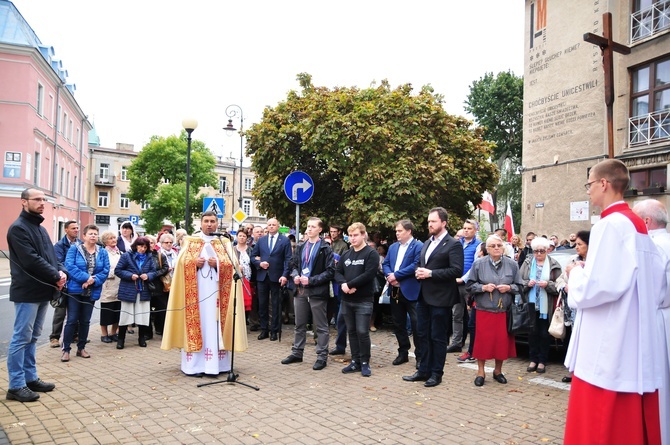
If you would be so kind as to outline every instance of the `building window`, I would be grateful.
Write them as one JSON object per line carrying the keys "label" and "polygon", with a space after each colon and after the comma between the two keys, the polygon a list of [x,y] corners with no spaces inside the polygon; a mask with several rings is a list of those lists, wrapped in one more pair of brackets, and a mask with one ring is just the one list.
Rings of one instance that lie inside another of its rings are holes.
{"label": "building window", "polygon": [[219,179],[219,193],[222,194],[229,192],[228,191],[228,184],[227,177],[223,176],[220,176]]}
{"label": "building window", "polygon": [[670,58],[665,59],[633,69],[631,73],[631,117],[629,121],[629,146],[645,145],[670,139]]}
{"label": "building window", "polygon": [[667,0],[635,0],[633,3],[633,10],[631,16],[631,32],[630,40],[633,44],[638,41],[652,36],[670,28],[670,2]]}
{"label": "building window", "polygon": [[243,199],[243,211],[249,216],[251,216],[251,200],[249,199]]}
{"label": "building window", "polygon": [[39,152],[35,152],[34,155],[33,176],[33,183],[35,186],[39,186],[40,168],[40,163],[41,159],[40,154]]}
{"label": "building window", "polygon": [[76,131],[76,138],[75,145],[78,152],[80,149],[81,140],[80,133],[80,128],[77,128]]}
{"label": "building window", "polygon": [[64,186],[65,170],[63,167],[61,167],[60,171],[59,194],[62,195],[63,195]]}
{"label": "building window", "polygon": [[141,210],[145,210],[149,209],[150,206],[148,202],[146,201],[141,201],[140,206]]}
{"label": "building window", "polygon": [[73,136],[73,121],[71,120],[69,120],[68,132],[68,136],[67,139],[71,142],[72,142]]}
{"label": "building window", "polygon": [[[56,119],[58,119],[57,120],[61,118],[62,106],[59,104],[58,103]],[[58,132],[61,132],[62,134],[62,122],[55,122],[56,127]]]}
{"label": "building window", "polygon": [[44,114],[44,86],[38,82],[37,99],[37,111],[38,115],[43,116]]}
{"label": "building window", "polygon": [[630,171],[630,188],[642,191],[647,188],[651,188],[660,187],[667,188],[667,167],[658,167],[649,169]]}
{"label": "building window", "polygon": [[109,203],[109,193],[105,191],[99,191],[98,194],[98,207],[108,207]]}
{"label": "building window", "polygon": [[245,178],[244,181],[244,190],[247,191],[251,191],[252,189],[252,178]]}
{"label": "building window", "polygon": [[74,180],[72,192],[73,199],[77,200],[78,198],[77,190],[78,188],[78,177],[76,176],[74,176]]}
{"label": "building window", "polygon": [[121,169],[121,178],[119,178],[123,181],[127,181],[128,179],[128,170],[127,166],[122,166]]}
{"label": "building window", "polygon": [[109,177],[110,165],[107,163],[101,163],[99,169],[100,180],[101,179],[107,178]]}
{"label": "building window", "polygon": [[50,122],[53,126],[54,120],[54,106],[55,102],[54,97],[52,94],[49,94],[49,114],[50,112],[49,119]]}
{"label": "building window", "polygon": [[65,185],[65,195],[67,196],[69,192],[70,188],[70,184],[71,174],[69,170],[67,173],[67,179]]}
{"label": "building window", "polygon": [[129,207],[129,200],[126,194],[121,194],[120,197],[120,202],[119,207],[123,209],[128,209]]}
{"label": "building window", "polygon": [[63,118],[61,124],[61,128],[60,130],[64,138],[65,136],[66,138],[67,126],[68,120],[68,116],[67,112],[63,112]]}

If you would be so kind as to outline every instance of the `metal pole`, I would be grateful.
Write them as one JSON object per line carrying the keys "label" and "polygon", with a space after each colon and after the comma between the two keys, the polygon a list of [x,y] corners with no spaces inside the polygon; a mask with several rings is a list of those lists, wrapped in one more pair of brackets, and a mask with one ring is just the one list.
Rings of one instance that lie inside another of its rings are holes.
{"label": "metal pole", "polygon": [[296,243],[300,242],[301,236],[299,221],[299,211],[300,205],[296,203],[295,227],[296,233]]}
{"label": "metal pole", "polygon": [[244,123],[243,110],[239,105],[232,104],[225,108],[225,113],[229,120],[229,124],[223,129],[227,131],[234,131],[235,129],[232,125],[232,118],[236,117],[239,112],[240,126],[239,130],[240,134],[240,160],[239,197],[238,196],[239,209],[243,209],[243,163],[244,159],[243,144],[243,127]]}
{"label": "metal pole", "polygon": [[194,129],[185,129],[188,135],[187,140],[187,153],[186,176],[186,182],[185,213],[185,228],[188,232],[190,228],[189,220],[190,214],[189,202],[190,184],[191,179],[190,176],[190,165],[191,143],[191,135]]}

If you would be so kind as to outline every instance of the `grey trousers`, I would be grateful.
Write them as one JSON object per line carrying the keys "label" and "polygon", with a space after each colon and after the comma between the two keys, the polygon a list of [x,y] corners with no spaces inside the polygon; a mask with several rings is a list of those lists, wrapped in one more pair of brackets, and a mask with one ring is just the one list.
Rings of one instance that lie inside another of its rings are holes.
{"label": "grey trousers", "polygon": [[458,284],[460,302],[452,307],[452,327],[453,331],[451,340],[449,345],[455,345],[460,347],[464,339],[464,326],[463,322],[464,318],[465,302],[465,284]]}
{"label": "grey trousers", "polygon": [[328,298],[309,298],[297,291],[294,298],[295,328],[295,332],[294,343],[292,349],[292,355],[299,357],[303,357],[304,348],[306,343],[306,326],[309,320],[309,314],[312,313],[312,323],[317,334],[316,354],[318,359],[327,360],[328,356],[329,334],[329,328],[327,314]]}

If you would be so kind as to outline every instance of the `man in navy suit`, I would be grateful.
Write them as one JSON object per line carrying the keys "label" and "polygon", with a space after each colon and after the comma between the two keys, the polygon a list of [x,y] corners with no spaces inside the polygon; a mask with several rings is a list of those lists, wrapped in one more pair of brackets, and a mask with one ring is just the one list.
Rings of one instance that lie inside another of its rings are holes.
{"label": "man in navy suit", "polygon": [[423,246],[418,267],[415,274],[421,285],[417,307],[417,339],[421,348],[420,367],[412,376],[403,376],[404,381],[425,381],[424,386],[433,387],[441,383],[446,356],[447,344],[447,332],[451,329],[452,315],[452,308],[459,300],[459,293],[456,279],[462,277],[464,262],[463,249],[459,242],[449,235],[446,229],[448,216],[445,208],[437,207],[430,210],[428,217],[428,226],[430,237]]}
{"label": "man in navy suit", "polygon": [[[408,354],[411,346],[406,327],[407,316],[409,315],[412,332],[417,333],[416,305],[420,289],[420,283],[415,277],[415,271],[419,263],[423,243],[413,238],[414,226],[409,219],[397,221],[395,229],[398,241],[390,246],[382,265],[384,274],[388,283],[392,286],[392,294],[391,309],[394,325],[394,331],[398,344],[398,355],[393,362],[393,366],[408,362]],[[421,350],[415,336],[415,355],[418,367]]]}
{"label": "man in navy suit", "polygon": [[[277,219],[272,218],[267,221],[268,234],[260,238],[253,247],[251,261],[256,268],[257,288],[259,304],[260,332],[258,339],[262,340],[269,337],[271,341],[277,340],[281,329],[281,296],[280,287],[287,284],[290,271],[289,266],[292,254],[290,241],[284,236],[278,233],[279,224]],[[272,304],[272,320],[269,327],[269,304]]]}

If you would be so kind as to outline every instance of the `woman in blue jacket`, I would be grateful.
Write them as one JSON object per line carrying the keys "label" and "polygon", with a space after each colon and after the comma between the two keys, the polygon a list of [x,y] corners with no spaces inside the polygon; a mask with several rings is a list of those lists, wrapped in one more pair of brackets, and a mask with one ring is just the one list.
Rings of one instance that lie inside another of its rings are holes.
{"label": "woman in blue jacket", "polygon": [[138,342],[140,347],[146,347],[146,341],[150,333],[150,308],[151,292],[148,285],[156,278],[157,272],[150,251],[150,240],[145,237],[139,237],[131,244],[131,251],[122,255],[115,269],[115,275],[121,279],[117,298],[121,301],[121,310],[118,335],[117,349],[123,349],[125,345],[125,338],[128,326],[134,323],[139,326],[139,333]]}
{"label": "woman in blue jacket", "polygon": [[91,358],[85,348],[89,332],[90,320],[95,302],[100,298],[103,283],[107,279],[110,267],[109,258],[106,250],[97,244],[99,229],[94,225],[87,225],[83,231],[83,244],[71,246],[66,255],[65,266],[69,276],[68,285],[69,296],[67,306],[67,320],[64,333],[62,361],[67,363],[70,359],[71,345],[76,325],[78,327],[77,357]]}

